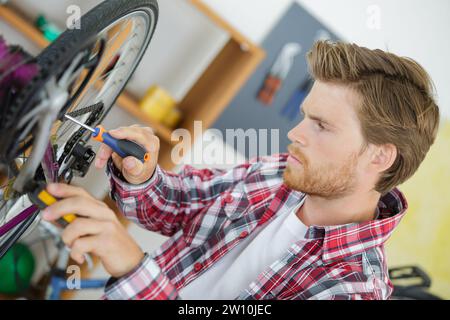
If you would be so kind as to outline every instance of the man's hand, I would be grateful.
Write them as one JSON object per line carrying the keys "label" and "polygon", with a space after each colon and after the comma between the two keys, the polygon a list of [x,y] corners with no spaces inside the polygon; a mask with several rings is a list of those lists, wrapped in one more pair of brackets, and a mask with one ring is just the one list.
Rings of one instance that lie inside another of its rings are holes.
{"label": "man's hand", "polygon": [[44,210],[43,217],[46,220],[52,221],[70,213],[76,214],[78,217],[63,230],[62,237],[63,241],[71,250],[71,257],[80,264],[84,262],[84,253],[91,253],[99,257],[104,267],[108,273],[117,278],[124,275],[136,267],[144,257],[144,253],[121,224],[113,211],[104,203],[94,198],[84,190],[78,187],[65,184],[48,184],[47,191],[56,197],[62,199]]}
{"label": "man's hand", "polygon": [[111,157],[115,166],[120,170],[127,181],[132,184],[140,184],[149,180],[152,176],[157,165],[160,143],[159,138],[155,136],[151,128],[147,127],[141,127],[137,125],[134,125],[129,127],[121,127],[117,129],[108,131],[114,138],[131,140],[143,146],[150,155],[150,159],[144,163],[133,157],[127,157],[123,159],[110,148],[106,145],[102,144],[97,154],[95,165],[98,168],[103,168],[110,157]]}

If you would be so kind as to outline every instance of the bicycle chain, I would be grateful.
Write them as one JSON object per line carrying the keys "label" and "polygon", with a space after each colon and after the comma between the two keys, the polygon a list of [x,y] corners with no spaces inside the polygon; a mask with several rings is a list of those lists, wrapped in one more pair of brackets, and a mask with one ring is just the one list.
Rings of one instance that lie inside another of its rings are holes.
{"label": "bicycle chain", "polygon": [[66,114],[74,118],[89,112],[93,112],[100,108],[101,107],[103,107],[103,103],[101,102],[100,102],[93,105],[76,110]]}
{"label": "bicycle chain", "polygon": [[[99,119],[103,111],[104,107],[103,101],[99,103],[68,113],[69,116],[76,117],[89,112],[93,112],[91,114],[85,122],[86,125],[91,126]],[[85,128],[81,128],[71,136],[66,143],[64,150],[61,156],[58,160],[59,167],[67,157],[72,150],[76,143],[79,141],[86,130]]]}

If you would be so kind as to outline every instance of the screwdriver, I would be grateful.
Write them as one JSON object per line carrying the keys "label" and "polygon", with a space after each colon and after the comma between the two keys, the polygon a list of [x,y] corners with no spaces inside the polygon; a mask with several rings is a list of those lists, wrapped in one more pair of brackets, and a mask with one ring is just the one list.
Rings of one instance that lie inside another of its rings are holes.
{"label": "screwdriver", "polygon": [[[40,210],[44,210],[47,207],[55,203],[59,200],[49,193],[46,189],[46,185],[43,183],[36,183],[32,186],[32,190],[28,194],[30,201],[37,206]],[[76,214],[67,214],[55,221],[63,228],[65,227],[76,219]]]}
{"label": "screwdriver", "polygon": [[100,125],[93,128],[81,122],[66,114],[65,117],[71,121],[88,130],[92,132],[92,138],[103,143],[107,145],[122,158],[132,156],[138,159],[144,163],[150,159],[150,155],[143,147],[136,143],[132,141],[125,139],[117,139],[113,137]]}
{"label": "screwdriver", "polygon": [[[37,206],[41,211],[47,207],[57,202],[59,199],[50,194],[46,189],[46,185],[42,182],[34,182],[31,187],[32,191],[28,192],[28,196],[31,202]],[[78,217],[74,214],[65,214],[64,216],[57,219],[56,222],[61,228],[65,228]],[[88,254],[84,252],[83,256],[88,264],[89,268],[92,268],[92,260]],[[65,244],[64,246],[68,252],[70,249]],[[63,245],[62,240],[58,240],[61,242],[56,245]]]}

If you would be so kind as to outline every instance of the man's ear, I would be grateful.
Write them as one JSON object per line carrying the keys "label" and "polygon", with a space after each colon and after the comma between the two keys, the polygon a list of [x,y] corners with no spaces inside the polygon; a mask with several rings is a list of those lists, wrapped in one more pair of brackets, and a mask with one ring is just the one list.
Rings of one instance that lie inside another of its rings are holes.
{"label": "man's ear", "polygon": [[392,144],[385,144],[376,146],[375,147],[372,154],[371,165],[375,167],[378,172],[383,172],[387,170],[392,166],[396,159],[397,155],[397,147]]}

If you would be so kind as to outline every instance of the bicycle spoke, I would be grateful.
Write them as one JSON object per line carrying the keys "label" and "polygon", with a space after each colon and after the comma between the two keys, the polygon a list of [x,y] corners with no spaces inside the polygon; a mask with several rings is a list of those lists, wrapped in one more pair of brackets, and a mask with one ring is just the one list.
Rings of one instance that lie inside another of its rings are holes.
{"label": "bicycle spoke", "polygon": [[[115,66],[115,67],[104,74],[99,78],[95,79],[95,81],[90,87],[87,91],[91,90],[92,91],[87,93],[89,93],[89,99],[86,98],[87,96],[82,97],[82,101],[89,101],[94,97],[95,93],[96,93],[100,92],[95,88],[94,88],[97,83],[101,81],[107,77],[112,73],[115,72],[121,68],[122,68],[127,65],[123,63],[122,62],[119,66]],[[75,125],[71,123],[70,127],[65,128],[63,132],[56,138],[59,139],[66,134],[69,130],[69,129],[74,127]],[[104,94],[109,91],[112,87],[111,85],[103,94]],[[120,48],[116,50],[115,55],[122,48],[123,44]],[[126,42],[123,43],[126,44],[133,38],[131,38]],[[81,104],[79,102],[78,106]]]}
{"label": "bicycle spoke", "polygon": [[[117,65],[106,73],[101,75],[101,77],[95,79],[93,84],[92,84],[88,90],[88,92],[91,88],[95,87],[96,84],[104,79],[121,68],[127,65],[123,63],[121,63],[118,67]],[[126,41],[114,52],[113,56],[114,56],[122,49],[125,44],[127,44],[135,37],[136,33],[135,33]],[[90,101],[91,99],[97,91],[98,90],[94,88],[90,93],[89,91],[89,99],[86,98],[86,94],[83,98],[82,96],[82,101]],[[67,132],[69,128],[65,128],[64,131],[56,138],[58,139],[63,136]],[[78,106],[81,104],[79,102]],[[107,65],[105,68],[108,67]]]}
{"label": "bicycle spoke", "polygon": [[[115,39],[123,32],[128,24],[128,23],[130,19],[128,18],[126,22],[123,23],[119,31],[117,32],[109,39],[108,40],[108,41],[111,45]],[[108,46],[111,47],[111,46],[112,45]]]}

